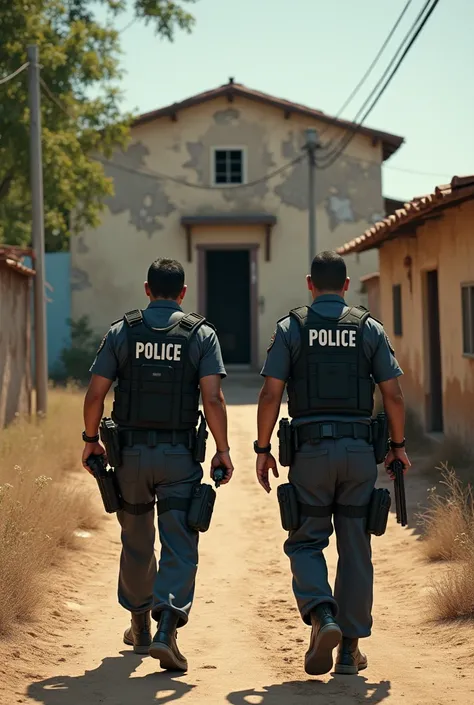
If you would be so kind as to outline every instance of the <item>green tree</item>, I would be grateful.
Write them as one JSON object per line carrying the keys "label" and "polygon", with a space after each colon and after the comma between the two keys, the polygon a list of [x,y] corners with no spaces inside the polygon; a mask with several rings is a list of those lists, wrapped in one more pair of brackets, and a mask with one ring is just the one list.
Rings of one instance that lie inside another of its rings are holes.
{"label": "green tree", "polygon": [[[39,45],[43,95],[42,100],[43,160],[46,248],[50,251],[66,249],[70,231],[69,214],[74,210],[73,229],[78,231],[87,226],[97,227],[104,197],[113,194],[113,183],[105,176],[102,164],[90,158],[90,154],[101,154],[109,159],[115,146],[126,146],[131,116],[121,112],[120,30],[120,19],[132,6],[135,19],[152,26],[158,36],[172,41],[177,30],[191,31],[195,19],[182,7],[193,0],[72,0],[5,0],[1,12],[0,35],[0,79],[13,72],[27,60],[27,45]],[[26,70],[14,79],[0,85],[0,243],[30,245],[31,213],[29,173],[29,115]]]}

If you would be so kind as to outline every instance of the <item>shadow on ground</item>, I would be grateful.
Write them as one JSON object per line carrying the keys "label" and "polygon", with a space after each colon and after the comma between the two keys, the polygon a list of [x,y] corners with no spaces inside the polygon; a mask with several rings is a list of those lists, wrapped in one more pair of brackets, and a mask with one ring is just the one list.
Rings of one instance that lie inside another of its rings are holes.
{"label": "shadow on ground", "polygon": [[98,667],[79,676],[57,676],[41,681],[32,683],[28,688],[27,694],[33,701],[47,705],[98,705],[104,703],[116,705],[127,705],[134,703],[141,705],[162,705],[176,701],[191,691],[195,686],[183,681],[183,675],[160,671],[142,676],[131,677],[143,661],[144,657],[123,651],[120,656],[105,658]]}
{"label": "shadow on ground", "polygon": [[295,705],[312,702],[327,705],[354,705],[355,703],[368,704],[380,703],[390,696],[391,681],[383,681],[376,683],[370,683],[367,679],[360,676],[354,677],[336,676],[327,682],[317,680],[295,681],[267,686],[261,689],[252,689],[230,693],[227,698],[228,702],[232,705],[281,705]]}

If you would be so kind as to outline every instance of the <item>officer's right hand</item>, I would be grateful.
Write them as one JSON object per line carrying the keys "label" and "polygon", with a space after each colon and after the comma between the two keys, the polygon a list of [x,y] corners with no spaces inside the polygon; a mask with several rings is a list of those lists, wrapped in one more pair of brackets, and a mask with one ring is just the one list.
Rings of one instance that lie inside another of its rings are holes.
{"label": "officer's right hand", "polygon": [[89,467],[86,462],[90,455],[104,455],[106,458],[106,453],[105,449],[101,443],[97,442],[98,443],[85,443],[84,449],[82,455],[82,464],[85,469],[92,475],[92,471]]}
{"label": "officer's right hand", "polygon": [[257,478],[259,483],[268,494],[272,490],[268,479],[270,469],[272,470],[274,477],[278,478],[279,475],[275,458],[271,453],[266,454],[258,454],[256,462],[256,468]]}
{"label": "officer's right hand", "polygon": [[221,452],[223,451],[217,451],[213,458],[211,462],[211,468],[210,475],[213,480],[213,470],[218,467],[225,467],[226,471],[226,474],[224,478],[220,483],[222,485],[228,483],[232,477],[234,468],[231,460],[229,451]]}
{"label": "officer's right hand", "polygon": [[395,449],[390,449],[385,459],[384,464],[387,472],[391,479],[395,479],[395,476],[391,470],[391,465],[395,459],[399,460],[403,463],[404,469],[404,475],[411,466],[411,463],[408,457],[404,448],[397,448]]}

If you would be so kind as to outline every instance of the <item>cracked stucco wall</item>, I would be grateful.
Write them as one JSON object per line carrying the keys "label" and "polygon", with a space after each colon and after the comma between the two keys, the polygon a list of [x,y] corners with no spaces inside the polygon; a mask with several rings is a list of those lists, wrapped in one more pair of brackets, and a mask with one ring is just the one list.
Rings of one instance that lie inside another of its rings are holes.
{"label": "cracked stucco wall", "polygon": [[[288,121],[280,110],[239,98],[231,103],[223,98],[179,112],[177,121],[165,118],[134,128],[129,149],[114,155],[115,166],[107,166],[107,174],[114,179],[115,194],[107,200],[100,227],[94,231],[86,231],[72,241],[72,315],[74,319],[87,312],[98,333],[104,331],[111,322],[132,308],[145,305],[143,285],[150,262],[161,255],[176,258],[184,263],[188,282],[187,310],[197,309],[198,271],[196,245],[210,243],[258,243],[259,351],[262,359],[276,321],[291,308],[307,301],[304,279],[308,266],[307,164],[303,162],[265,182],[242,188],[211,188],[212,147],[245,147],[247,179],[250,183],[281,167],[298,155],[304,140],[304,130],[311,126],[323,131],[327,125],[294,114]],[[369,138],[358,135],[351,143],[343,157],[328,170],[317,170],[317,250],[331,249],[362,233],[383,211],[381,188],[381,144],[373,144]],[[265,234],[262,227],[252,226],[224,229],[211,226],[196,228],[193,235],[193,262],[186,262],[186,236],[180,224],[181,215],[271,213],[278,218],[272,234],[270,263],[264,259]],[[353,284],[348,298],[350,302],[365,301],[358,293],[360,276],[378,270],[378,259],[376,251],[365,255],[349,257],[347,262]],[[329,128],[322,140],[341,137],[342,131]],[[183,187],[182,180],[194,185]]]}

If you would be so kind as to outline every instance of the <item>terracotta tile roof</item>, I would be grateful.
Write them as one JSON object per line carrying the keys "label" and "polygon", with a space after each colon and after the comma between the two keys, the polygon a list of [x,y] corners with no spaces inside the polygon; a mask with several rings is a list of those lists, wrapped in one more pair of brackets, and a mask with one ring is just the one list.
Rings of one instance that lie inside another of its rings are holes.
{"label": "terracotta tile roof", "polygon": [[[354,123],[343,119],[330,116],[321,111],[249,88],[242,84],[231,81],[214,89],[200,93],[184,100],[156,110],[142,114],[135,119],[131,126],[137,126],[165,116],[175,117],[179,111],[223,96],[231,101],[236,97],[242,97],[279,108],[288,116],[294,113],[309,117],[344,128],[351,127]],[[383,159],[387,159],[405,142],[403,137],[366,127],[359,128],[360,133],[382,141],[383,147]]]}
{"label": "terracotta tile roof", "polygon": [[337,252],[342,255],[368,250],[379,246],[385,241],[395,235],[397,231],[409,224],[416,226],[431,212],[454,205],[465,200],[474,198],[474,175],[461,177],[455,175],[449,184],[436,187],[434,193],[416,197],[399,209],[367,230],[363,234],[338,248]]}
{"label": "terracotta tile roof", "polygon": [[32,249],[0,244],[0,263],[26,276],[34,276],[35,272],[32,268],[28,267],[23,264],[23,257],[28,256],[33,258]]}

